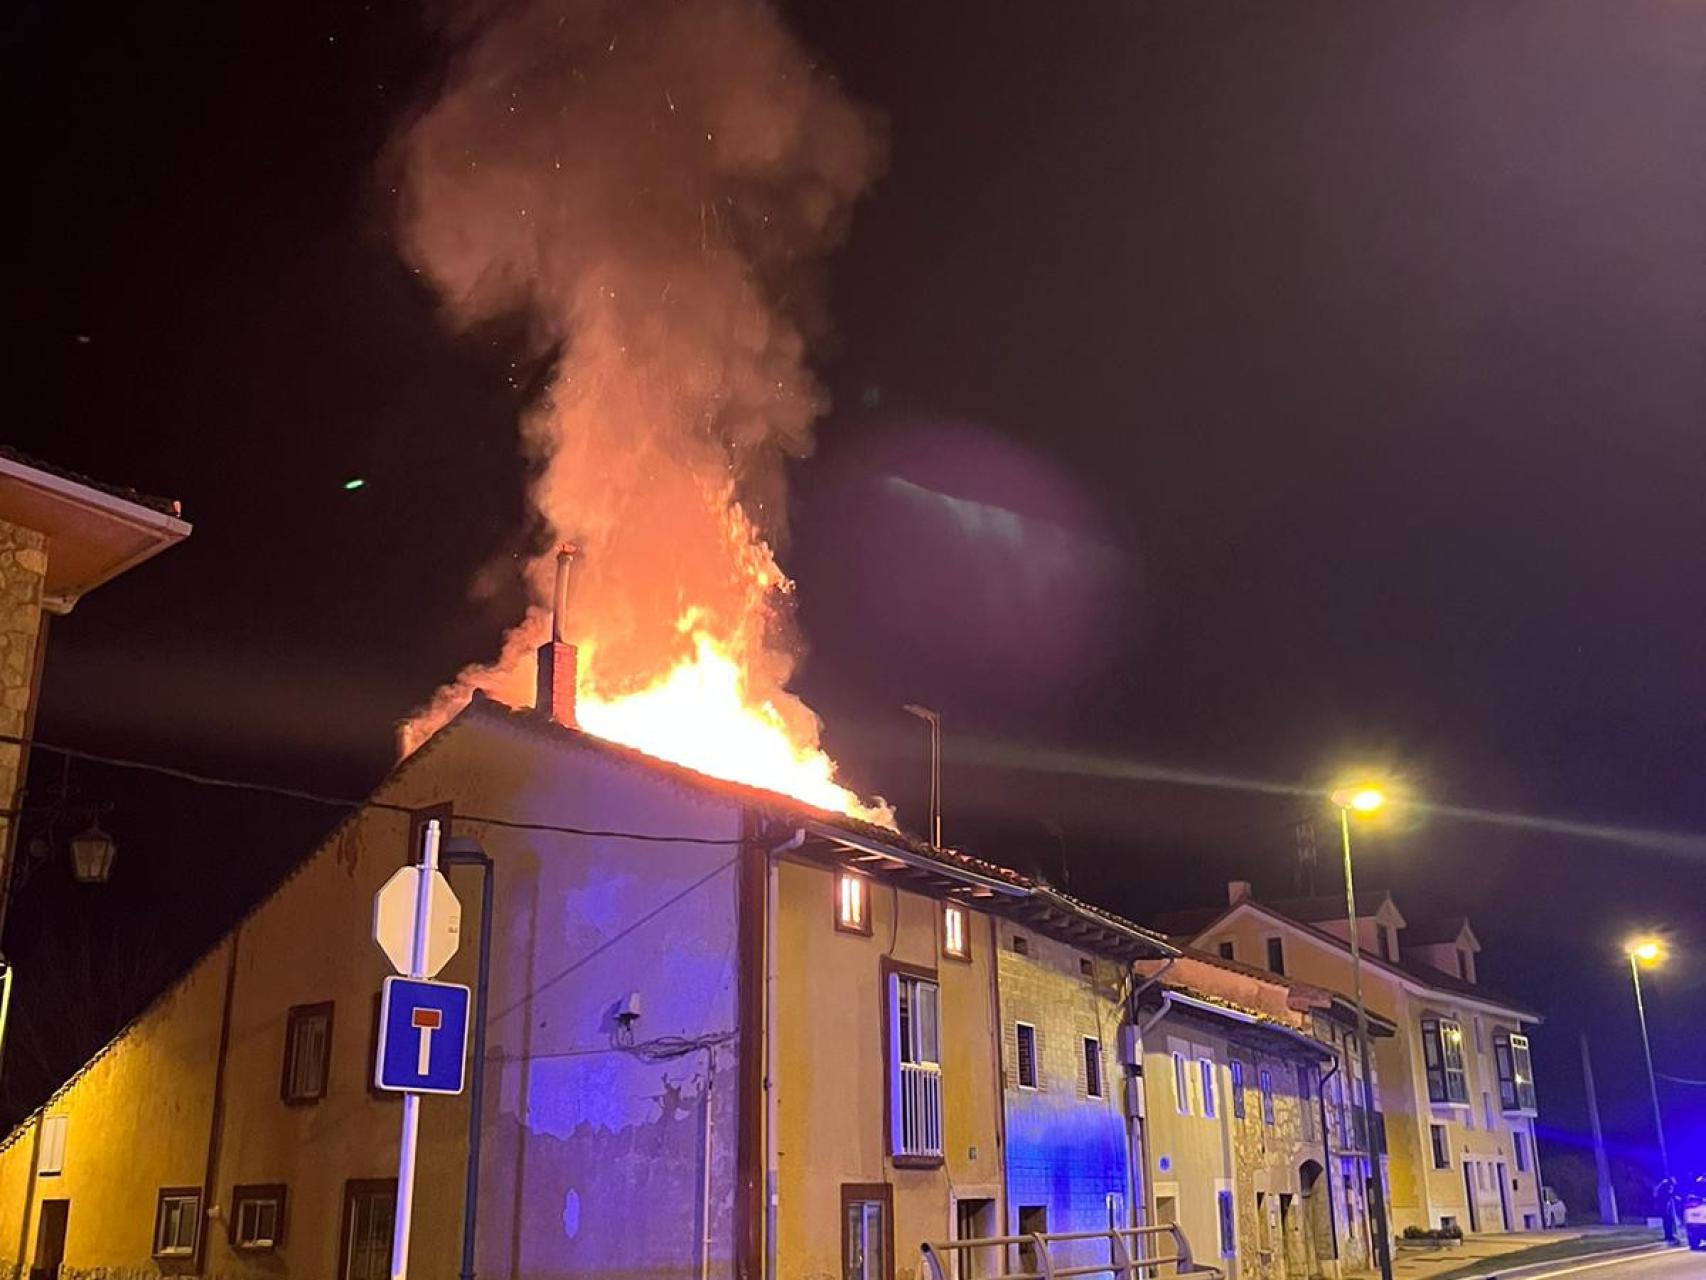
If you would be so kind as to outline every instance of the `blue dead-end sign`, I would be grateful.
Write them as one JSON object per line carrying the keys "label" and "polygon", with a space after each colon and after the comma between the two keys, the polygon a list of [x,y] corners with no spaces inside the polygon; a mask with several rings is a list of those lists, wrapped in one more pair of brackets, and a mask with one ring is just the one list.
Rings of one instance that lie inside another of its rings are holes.
{"label": "blue dead-end sign", "polygon": [[470,992],[467,986],[396,976],[384,980],[381,1007],[375,1085],[383,1090],[455,1094],[463,1091],[470,1001]]}

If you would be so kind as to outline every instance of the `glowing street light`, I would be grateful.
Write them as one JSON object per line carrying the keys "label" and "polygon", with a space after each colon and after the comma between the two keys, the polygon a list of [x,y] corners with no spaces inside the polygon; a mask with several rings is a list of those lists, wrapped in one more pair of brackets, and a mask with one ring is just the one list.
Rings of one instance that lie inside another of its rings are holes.
{"label": "glowing street light", "polygon": [[1664,949],[1660,940],[1651,936],[1641,936],[1629,940],[1624,947],[1629,960],[1644,1051],[1662,1171],[1664,1178],[1670,1178],[1670,1167],[1664,1133],[1663,1121],[1649,1037],[1640,977],[1640,968],[1644,965],[1650,967],[1656,966],[1664,957]]}
{"label": "glowing street light", "polygon": [[1392,1280],[1393,1274],[1383,1182],[1380,1173],[1374,1139],[1374,1101],[1368,1019],[1363,993],[1360,954],[1361,948],[1357,915],[1350,827],[1350,813],[1369,814],[1381,809],[1386,802],[1385,792],[1377,786],[1364,784],[1335,789],[1329,797],[1339,811],[1342,842],[1347,908],[1364,1110],[1367,1120],[1365,1185],[1370,1197],[1375,1238],[1379,1241],[1379,1258],[1382,1280]]}

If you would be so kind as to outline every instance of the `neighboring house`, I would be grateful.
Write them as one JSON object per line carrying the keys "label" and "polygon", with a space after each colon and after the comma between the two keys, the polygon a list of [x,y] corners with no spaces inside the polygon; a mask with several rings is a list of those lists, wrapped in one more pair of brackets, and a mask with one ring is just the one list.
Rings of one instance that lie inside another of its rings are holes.
{"label": "neighboring house", "polygon": [[[422,747],[178,982],[0,1145],[0,1264],[16,1275],[52,1260],[75,1272],[381,1280],[388,1275],[399,1118],[397,1098],[371,1089],[378,989],[389,968],[368,935],[374,891],[418,850],[422,821],[437,814],[493,858],[495,895],[476,1267],[479,1275],[781,1277],[903,1280],[916,1274],[922,1240],[989,1234],[1007,1220],[997,956],[1003,929],[1098,956],[1099,985],[1116,985],[1106,963],[1173,954],[1157,937],[990,864],[777,796],[707,778],[602,741],[544,716],[477,699]],[[422,1280],[457,1271],[469,1098],[425,1099],[412,1257]],[[478,950],[477,871],[451,872],[463,903],[461,950],[440,977],[470,983]]]}
{"label": "neighboring house", "polygon": [[[1339,1276],[1367,1266],[1369,1230],[1358,1149],[1349,1142],[1361,1116],[1339,1086],[1353,1063],[1354,1012],[1332,992],[1203,953],[1189,952],[1175,961],[1138,962],[1141,1040],[1143,1045],[1147,1154],[1157,1220],[1179,1223],[1204,1259],[1220,1254],[1220,1264],[1234,1280]],[[1372,1034],[1391,1037],[1391,1025],[1376,1019]]]}
{"label": "neighboring house", "polygon": [[[1118,1059],[1121,1027],[1125,1024],[1131,970],[1086,945],[1060,941],[1004,920],[997,927],[1008,1208],[1005,1231],[985,1234],[1078,1233],[1126,1226],[1131,1193],[1124,1069]],[[1050,1253],[1055,1268],[1109,1260],[1107,1241],[1061,1245]],[[1027,1249],[1015,1260],[1020,1271],[1037,1271]]]}
{"label": "neighboring house", "polygon": [[[1540,1227],[1540,1183],[1533,1132],[1537,1107],[1526,1027],[1541,1020],[1537,1013],[1480,985],[1476,959],[1480,944],[1464,919],[1411,926],[1387,892],[1359,894],[1358,917],[1365,1001],[1369,1010],[1395,1025],[1396,1036],[1376,1043],[1376,1077],[1386,1138],[1391,1228],[1457,1226],[1482,1233]],[[1266,902],[1255,899],[1247,882],[1231,883],[1226,906],[1165,917],[1154,923],[1178,942],[1347,995],[1352,989],[1348,918],[1342,895]]]}
{"label": "neighboring house", "polygon": [[[0,735],[28,737],[34,723],[36,700],[50,618],[68,614],[83,595],[181,540],[192,530],[180,517],[179,504],[103,484],[32,459],[7,446],[0,446]],[[0,804],[9,814],[18,810],[28,753],[16,743],[0,743]],[[0,814],[0,932],[5,918],[17,836],[15,819]]]}

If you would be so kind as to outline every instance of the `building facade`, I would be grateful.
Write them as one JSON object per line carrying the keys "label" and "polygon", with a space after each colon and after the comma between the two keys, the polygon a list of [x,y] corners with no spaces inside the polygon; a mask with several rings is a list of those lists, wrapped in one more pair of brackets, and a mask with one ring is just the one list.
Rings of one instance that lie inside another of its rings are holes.
{"label": "building facade", "polygon": [[[1392,1230],[1457,1226],[1472,1233],[1540,1229],[1540,1177],[1533,1134],[1537,1103],[1526,1031],[1540,1015],[1480,985],[1475,958],[1480,946],[1465,920],[1411,926],[1388,893],[1362,894],[1357,914],[1366,1007],[1393,1026],[1394,1036],[1376,1042],[1375,1068],[1379,1105],[1369,1140],[1382,1142]],[[1232,883],[1227,906],[1160,921],[1163,930],[1210,954],[1250,964],[1344,995],[1352,988],[1349,925],[1343,897],[1257,902],[1244,882]]]}

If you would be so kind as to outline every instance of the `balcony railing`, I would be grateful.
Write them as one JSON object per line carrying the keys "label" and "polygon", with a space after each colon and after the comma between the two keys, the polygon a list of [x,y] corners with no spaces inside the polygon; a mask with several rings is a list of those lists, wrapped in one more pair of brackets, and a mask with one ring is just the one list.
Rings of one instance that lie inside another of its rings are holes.
{"label": "balcony railing", "polygon": [[899,1073],[897,1130],[894,1155],[941,1158],[943,1152],[941,1070],[939,1065],[926,1063],[901,1063]]}

